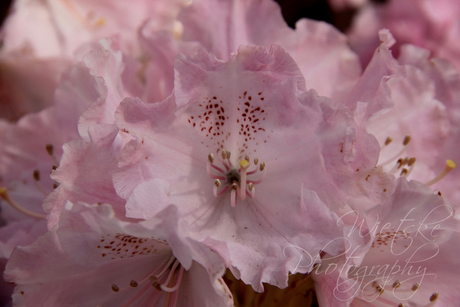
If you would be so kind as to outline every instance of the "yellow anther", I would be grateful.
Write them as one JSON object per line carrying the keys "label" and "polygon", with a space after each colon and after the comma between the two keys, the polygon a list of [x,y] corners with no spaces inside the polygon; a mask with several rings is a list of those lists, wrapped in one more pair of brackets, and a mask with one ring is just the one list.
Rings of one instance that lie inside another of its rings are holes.
{"label": "yellow anther", "polygon": [[452,160],[447,160],[446,163],[446,165],[443,171],[437,176],[428,182],[424,183],[427,185],[432,185],[438,182],[442,179],[448,174],[455,168],[456,168],[456,163]]}
{"label": "yellow anther", "polygon": [[249,162],[246,160],[242,160],[238,163],[240,164],[240,168],[245,169],[247,169],[249,165]]}
{"label": "yellow anther", "polygon": [[3,196],[7,194],[7,190],[6,187],[1,187],[0,190],[0,196]]}
{"label": "yellow anther", "polygon": [[450,159],[446,161],[446,169],[450,169],[451,170],[455,168],[456,168],[456,164],[452,159],[451,161]]}

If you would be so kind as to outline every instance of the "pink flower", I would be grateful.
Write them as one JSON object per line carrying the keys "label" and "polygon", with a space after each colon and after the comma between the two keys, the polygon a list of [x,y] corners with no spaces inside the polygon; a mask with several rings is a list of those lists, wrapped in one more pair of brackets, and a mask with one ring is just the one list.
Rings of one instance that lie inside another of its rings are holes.
{"label": "pink flower", "polygon": [[356,215],[356,222],[345,236],[352,239],[358,235],[364,238],[370,238],[370,244],[350,246],[340,257],[325,257],[322,264],[315,267],[312,273],[317,282],[316,286],[320,304],[326,306],[455,306],[459,296],[455,288],[458,281],[459,267],[457,246],[460,239],[460,221],[454,217],[458,215],[457,209],[441,196],[432,192],[430,188],[415,181],[407,182],[404,178],[400,178],[393,194],[386,202],[366,212],[366,223],[362,224],[360,216]]}
{"label": "pink flower", "polygon": [[[391,94],[391,104],[381,105],[372,115],[367,123],[367,130],[375,136],[381,145],[379,164],[384,170],[397,177],[402,176],[428,184],[439,190],[457,204],[460,198],[458,193],[459,183],[457,179],[460,170],[455,169],[455,162],[460,161],[460,157],[457,150],[457,141],[460,134],[459,107],[458,100],[460,96],[460,81],[457,70],[446,60],[436,58],[429,60],[429,51],[410,45],[406,45],[401,48],[401,53],[398,61],[391,58],[387,61],[390,68],[396,72],[386,83],[388,90]],[[382,29],[380,33],[382,38],[386,35],[392,35]],[[389,45],[383,48],[388,52]]]}
{"label": "pink flower", "polygon": [[374,49],[379,43],[378,38],[375,34],[382,28],[386,28],[390,30],[397,40],[397,44],[393,48],[396,57],[398,56],[402,45],[410,43],[431,50],[434,56],[447,58],[454,63],[456,67],[460,69],[459,55],[460,49],[459,39],[460,35],[460,3],[455,0],[427,0],[423,1],[413,0],[391,0],[384,4],[374,4],[370,3],[359,12],[349,33],[350,41],[353,48],[360,56],[363,64],[366,65],[371,57]]}
{"label": "pink flower", "polygon": [[98,306],[103,305],[122,306],[229,306],[233,303],[231,295],[220,277],[225,269],[222,259],[202,244],[188,238],[186,226],[177,224],[177,213],[172,206],[153,219],[142,223],[122,222],[114,217],[114,213],[109,205],[95,205],[73,204],[69,202],[61,215],[59,223],[52,230],[28,247],[17,248],[11,257],[6,269],[5,278],[17,284],[13,296],[15,306]]}
{"label": "pink flower", "polygon": [[[287,272],[294,269],[298,255],[282,255],[283,247],[294,244],[314,255],[327,243],[340,233],[336,226],[336,216],[328,210],[343,207],[346,201],[340,188],[351,186],[355,176],[361,180],[361,172],[371,171],[376,161],[377,152],[372,150],[376,144],[359,130],[349,114],[344,110],[335,108],[328,99],[318,97],[314,91],[306,92],[302,75],[292,59],[279,47],[274,46],[267,52],[263,47],[240,47],[239,52],[227,62],[219,61],[212,55],[202,51],[191,57],[179,56],[176,62],[174,95],[159,104],[145,104],[137,99],[125,99],[120,105],[117,124],[123,132],[136,138],[122,150],[119,169],[114,176],[114,184],[119,195],[126,200],[127,217],[147,219],[170,204],[178,206],[180,214],[191,224],[192,235],[199,240],[208,236],[227,244],[234,272],[260,292],[262,282],[269,282],[279,286],[286,286]],[[364,158],[362,148],[367,148],[371,154]]]}

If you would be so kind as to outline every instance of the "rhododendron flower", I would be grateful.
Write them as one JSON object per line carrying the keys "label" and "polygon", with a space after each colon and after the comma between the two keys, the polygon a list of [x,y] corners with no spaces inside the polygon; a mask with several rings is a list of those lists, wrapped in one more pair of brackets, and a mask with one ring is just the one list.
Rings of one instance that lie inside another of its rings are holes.
{"label": "rhododendron flower", "polygon": [[[403,176],[431,185],[442,192],[457,204],[460,199],[458,192],[459,180],[451,180],[458,178],[459,170],[455,169],[455,161],[460,161],[460,156],[457,150],[459,134],[459,107],[457,101],[460,97],[460,81],[457,70],[448,62],[437,58],[429,60],[429,51],[410,45],[406,45],[401,48],[401,53],[398,61],[389,57],[387,63],[395,73],[386,84],[391,94],[391,101],[393,105],[382,106],[381,110],[375,112],[367,123],[367,130],[377,138],[381,146],[379,165],[392,175]],[[391,34],[386,30],[380,32],[382,39],[388,35],[387,40],[391,40]],[[387,53],[391,43],[382,47]],[[442,179],[451,171],[447,178]]]}
{"label": "rhododendron flower", "polygon": [[105,204],[92,206],[68,203],[61,215],[59,223],[53,229],[30,246],[17,248],[11,257],[5,273],[6,279],[17,284],[13,297],[15,306],[151,306],[232,306],[232,297],[221,278],[225,268],[221,258],[202,244],[188,238],[186,227],[177,225],[177,214],[172,206],[153,219],[142,223],[122,222],[116,219],[110,206]]}
{"label": "rhododendron flower", "polygon": [[[117,124],[123,132],[135,137],[122,151],[118,170],[114,175],[114,183],[119,195],[127,200],[127,216],[147,219],[170,204],[176,205],[184,218],[191,224],[192,236],[199,238],[210,237],[227,243],[234,272],[257,290],[261,289],[261,280],[281,286],[285,285],[288,270],[294,270],[298,255],[283,256],[281,247],[294,244],[314,256],[327,243],[340,233],[335,227],[337,220],[328,207],[337,209],[345,205],[345,197],[340,190],[347,178],[354,180],[357,165],[363,172],[372,168],[377,159],[374,140],[361,134],[349,113],[333,107],[328,99],[318,97],[314,91],[306,92],[302,75],[292,59],[281,48],[274,46],[267,52],[263,47],[240,47],[239,52],[227,62],[219,61],[203,50],[191,57],[179,56],[176,62],[176,78],[174,95],[159,104],[145,104],[135,99],[125,99],[120,105]],[[373,154],[362,159],[361,146]]]}
{"label": "rhododendron flower", "polygon": [[346,236],[351,238],[356,235],[371,238],[371,244],[351,247],[339,257],[326,257],[322,264],[316,266],[312,273],[317,282],[320,306],[456,306],[459,296],[456,290],[459,262],[457,257],[460,234],[460,221],[454,217],[459,213],[446,199],[432,191],[429,187],[415,181],[407,182],[405,178],[400,178],[393,194],[387,201],[366,212],[366,223],[359,223],[360,217],[356,216],[356,222]]}

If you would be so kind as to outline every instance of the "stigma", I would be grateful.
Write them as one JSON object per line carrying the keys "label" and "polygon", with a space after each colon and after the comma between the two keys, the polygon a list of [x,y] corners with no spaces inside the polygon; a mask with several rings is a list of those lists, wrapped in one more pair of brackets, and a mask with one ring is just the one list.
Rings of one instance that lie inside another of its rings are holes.
{"label": "stigma", "polygon": [[218,159],[220,163],[217,166],[216,159],[212,153],[209,154],[206,168],[209,176],[214,180],[213,191],[214,197],[220,197],[225,194],[230,194],[231,206],[235,208],[238,197],[241,201],[245,201],[248,196],[251,199],[255,197],[255,185],[259,184],[263,181],[265,173],[265,163],[261,161],[260,165],[257,157],[253,159],[254,168],[251,169],[250,157],[246,155],[235,166],[231,160],[231,153],[226,150],[222,150],[220,157]]}

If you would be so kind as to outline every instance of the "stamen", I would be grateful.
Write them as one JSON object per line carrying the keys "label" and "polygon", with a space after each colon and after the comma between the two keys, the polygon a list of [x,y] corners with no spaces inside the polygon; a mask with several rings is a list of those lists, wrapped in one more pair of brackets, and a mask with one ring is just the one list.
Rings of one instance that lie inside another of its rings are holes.
{"label": "stamen", "polygon": [[250,193],[251,198],[254,198],[255,196],[255,190],[254,185],[251,181],[248,185],[248,186]]}
{"label": "stamen", "polygon": [[54,152],[53,145],[51,144],[46,144],[46,150],[48,154],[53,160],[53,162],[57,165],[59,165],[59,163],[57,159],[54,154]]}
{"label": "stamen", "polygon": [[386,161],[378,165],[383,167],[383,166],[387,165],[399,157],[406,151],[408,147],[406,146],[410,143],[411,139],[411,136],[407,134],[403,141],[403,146],[404,146],[402,150],[392,157]]}
{"label": "stamen", "polygon": [[403,168],[403,169],[400,174],[400,176],[406,176],[408,172],[408,169],[407,168]]}
{"label": "stamen", "polygon": [[225,161],[227,158],[227,154],[226,150],[222,150],[222,157]]}
{"label": "stamen", "polygon": [[393,140],[393,139],[390,135],[385,141],[384,145],[386,146],[390,144]]}
{"label": "stamen", "polygon": [[49,194],[39,182],[40,180],[40,174],[38,169],[35,169],[33,172],[34,183],[37,189],[38,189],[46,198]]}
{"label": "stamen", "polygon": [[[176,269],[180,264],[178,260],[176,258],[176,260],[173,265],[164,284],[168,284],[170,281],[176,270]],[[163,290],[163,285],[161,285],[160,286]]]}
{"label": "stamen", "polygon": [[254,157],[254,164],[257,165],[259,161],[260,160],[256,157],[255,159]]}
{"label": "stamen", "polygon": [[142,289],[133,297],[127,302],[123,305],[120,307],[127,307],[129,306],[135,301],[150,288],[150,285],[148,284],[146,284],[143,289]]}
{"label": "stamen", "polygon": [[436,292],[435,294],[434,292],[430,298],[430,302],[433,302],[437,300],[439,296],[439,293]]}
{"label": "stamen", "polygon": [[410,135],[406,135],[406,136],[403,142],[403,145],[406,146],[410,143],[411,139],[411,136]]}
{"label": "stamen", "polygon": [[138,284],[135,280],[131,280],[130,283],[130,287],[137,287],[138,285]]}
{"label": "stamen", "polygon": [[111,287],[114,292],[118,292],[119,290],[118,286],[114,284],[113,283]]}
{"label": "stamen", "polygon": [[21,213],[34,218],[46,220],[46,215],[33,212],[29,210],[22,207],[11,198],[7,192],[6,188],[2,187],[1,189],[0,187],[0,197],[1,197],[12,207]]}
{"label": "stamen", "polygon": [[250,159],[248,155],[245,155],[244,159],[248,162],[250,161]]}
{"label": "stamen", "polygon": [[406,306],[402,303],[401,303],[397,306],[400,307],[404,307]]}
{"label": "stamen", "polygon": [[247,179],[246,174],[247,176],[246,172],[249,165],[249,157],[247,156],[246,155],[247,159],[243,160],[240,161],[240,168],[241,172],[240,176],[240,182],[239,195],[242,201],[243,199],[243,202],[246,198],[246,181]]}
{"label": "stamen", "polygon": [[260,171],[263,171],[265,167],[265,163],[263,161],[260,165]]}
{"label": "stamen", "polygon": [[455,162],[451,160],[447,160],[445,169],[437,176],[431,180],[425,183],[425,184],[430,186],[440,181],[456,167],[456,163]]}
{"label": "stamen", "polygon": [[398,281],[396,281],[393,285],[393,289],[396,289],[400,287],[401,285],[402,284]]}
{"label": "stamen", "polygon": [[211,152],[208,156],[208,159],[211,164],[215,163],[214,162],[214,156]]}
{"label": "stamen", "polygon": [[177,291],[180,285],[184,270],[185,269],[181,266],[177,280],[176,284],[172,287],[171,288],[163,285],[161,285],[161,289],[164,291],[168,292],[172,292]]}
{"label": "stamen", "polygon": [[412,292],[413,290],[414,292],[418,290],[420,287],[421,286],[417,283],[415,283],[412,288]]}
{"label": "stamen", "polygon": [[40,176],[38,168],[37,170],[36,168],[33,172],[33,177],[35,181],[40,181]]}

